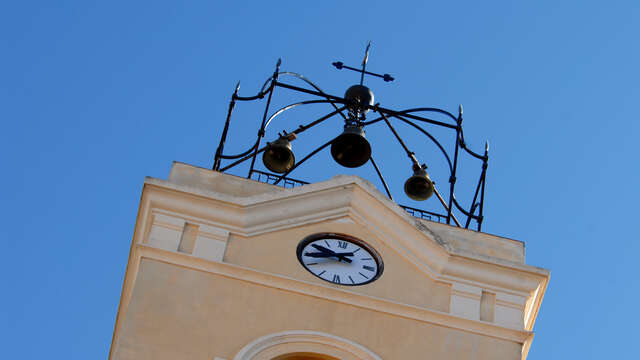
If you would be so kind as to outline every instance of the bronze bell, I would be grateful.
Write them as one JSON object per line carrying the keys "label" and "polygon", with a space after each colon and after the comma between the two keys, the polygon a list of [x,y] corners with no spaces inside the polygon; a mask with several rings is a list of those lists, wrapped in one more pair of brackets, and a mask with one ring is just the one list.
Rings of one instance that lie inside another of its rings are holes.
{"label": "bronze bell", "polygon": [[431,197],[434,191],[434,186],[425,169],[419,167],[414,169],[414,174],[408,179],[406,181],[404,185],[404,190],[408,197],[414,200],[421,201],[426,200]]}
{"label": "bronze bell", "polygon": [[263,163],[269,170],[275,173],[284,173],[290,170],[294,166],[295,158],[290,141],[287,137],[282,137],[271,143],[267,143],[267,147],[263,154]]}
{"label": "bronze bell", "polygon": [[348,125],[344,127],[344,131],[339,137],[335,139],[331,146],[331,152],[332,156],[337,163],[345,167],[354,168],[361,166],[367,162],[371,155],[371,148],[369,143],[366,139],[364,130],[360,126]]}

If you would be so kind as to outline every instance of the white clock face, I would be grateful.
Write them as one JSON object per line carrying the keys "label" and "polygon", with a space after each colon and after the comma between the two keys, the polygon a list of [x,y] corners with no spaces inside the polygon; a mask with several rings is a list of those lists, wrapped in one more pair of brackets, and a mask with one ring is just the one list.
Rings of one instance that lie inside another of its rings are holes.
{"label": "white clock face", "polygon": [[375,280],[382,274],[383,264],[380,257],[375,250],[360,240],[343,235],[331,234],[318,234],[305,238],[298,246],[297,253],[299,261],[309,272],[326,281],[341,285],[362,285]]}

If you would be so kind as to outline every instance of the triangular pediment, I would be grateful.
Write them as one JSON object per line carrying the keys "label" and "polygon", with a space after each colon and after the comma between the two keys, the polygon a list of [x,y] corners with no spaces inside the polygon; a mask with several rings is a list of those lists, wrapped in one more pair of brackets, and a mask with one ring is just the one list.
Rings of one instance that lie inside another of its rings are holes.
{"label": "triangular pediment", "polygon": [[[369,232],[369,237],[375,237],[378,242],[384,243],[435,279],[447,260],[451,249],[443,238],[429,228],[429,224],[413,217],[378,191],[371,183],[356,176],[337,176],[327,181],[286,189],[234,176],[197,168],[184,164],[176,163],[168,182],[154,179],[147,182],[188,189],[193,193],[198,193],[237,213],[232,225],[234,226],[233,232],[240,236],[252,237],[320,223],[327,224],[327,232],[335,232],[339,228],[342,232],[357,231],[361,228]],[[209,180],[197,180],[203,176],[213,178]]]}

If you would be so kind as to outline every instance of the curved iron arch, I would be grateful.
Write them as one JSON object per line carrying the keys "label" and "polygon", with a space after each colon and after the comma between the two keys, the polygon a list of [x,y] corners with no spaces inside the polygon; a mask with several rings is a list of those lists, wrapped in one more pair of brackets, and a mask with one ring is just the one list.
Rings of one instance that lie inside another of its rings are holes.
{"label": "curved iron arch", "polygon": [[[306,125],[301,125],[290,133],[298,134],[335,115],[339,114],[344,120],[349,121],[343,112],[346,108],[348,103],[346,99],[326,93],[318,86],[302,75],[294,72],[279,71],[279,60],[273,75],[267,79],[258,93],[253,96],[238,96],[238,86],[232,97],[225,127],[214,161],[214,170],[224,171],[252,157],[251,166],[249,170],[249,178],[252,173],[257,154],[262,153],[267,147],[260,148],[260,141],[265,135],[265,129],[279,116],[283,113],[294,108],[305,105],[327,103],[331,105],[335,110]],[[476,220],[480,229],[483,217],[482,213],[484,193],[485,176],[488,158],[488,147],[486,147],[484,155],[475,152],[467,147],[462,129],[462,108],[457,117],[448,111],[433,107],[423,107],[407,109],[398,111],[388,108],[380,108],[376,106],[366,106],[372,110],[380,112],[383,116],[369,121],[363,119],[357,119],[359,125],[368,126],[383,120],[385,114],[407,124],[420,132],[432,141],[441,152],[445,159],[450,171],[449,183],[450,187],[448,206],[439,194],[437,194],[441,203],[447,211],[447,224],[452,218],[457,225],[461,226],[452,212],[453,208],[468,217],[466,228],[471,220]],[[268,97],[257,139],[255,143],[242,153],[225,156],[222,152],[231,114],[235,101],[250,101],[264,98]],[[454,191],[459,146],[473,157],[483,162],[483,168],[470,210],[463,208],[455,197]],[[309,100],[301,101],[284,106],[268,116],[269,107],[276,86],[323,98],[319,100]],[[448,128],[456,131],[454,158],[448,153],[438,139],[419,123],[426,123],[436,126]],[[274,184],[278,184],[282,180],[290,173],[326,147],[333,143],[335,139],[332,139],[307,155],[293,166],[290,170],[280,176]],[[280,75],[294,77],[304,82],[314,90],[288,84],[277,79]],[[412,114],[417,112],[427,112],[440,114],[445,116],[455,124]],[[416,158],[395,132],[387,118],[387,123],[405,149],[414,164],[418,164]],[[385,181],[375,162],[371,157],[371,162],[382,182],[389,197],[392,198]],[[237,160],[220,170],[220,159],[231,160]],[[476,197],[481,191],[480,202],[476,203]],[[474,213],[479,206],[479,214]],[[346,106],[339,107],[338,103]]]}

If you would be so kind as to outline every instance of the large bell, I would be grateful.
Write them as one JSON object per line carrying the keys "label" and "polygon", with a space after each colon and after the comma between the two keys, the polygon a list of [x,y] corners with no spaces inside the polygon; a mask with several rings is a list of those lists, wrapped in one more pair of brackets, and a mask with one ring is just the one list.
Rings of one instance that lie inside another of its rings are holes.
{"label": "large bell", "polygon": [[363,85],[353,85],[346,90],[344,97],[346,100],[350,102],[347,106],[353,111],[363,114],[370,110],[365,106],[373,106],[374,102],[374,95],[372,91],[367,87]]}
{"label": "large bell", "polygon": [[345,167],[352,168],[358,167],[366,163],[369,159],[371,155],[371,148],[369,143],[366,139],[364,130],[359,126],[349,125],[351,126],[345,126],[344,131],[332,144],[331,149],[332,156],[337,163]]}
{"label": "large bell", "polygon": [[404,185],[404,190],[408,197],[414,200],[421,201],[426,200],[431,197],[434,191],[434,186],[426,171],[422,168],[417,168],[419,169],[414,169],[414,175],[407,179]]}
{"label": "large bell", "polygon": [[290,170],[294,166],[295,158],[290,141],[285,137],[281,137],[274,142],[268,143],[263,155],[263,163],[269,170],[275,173],[284,173]]}

